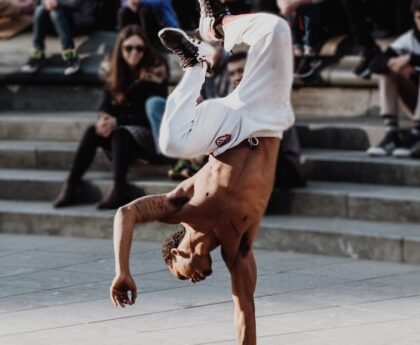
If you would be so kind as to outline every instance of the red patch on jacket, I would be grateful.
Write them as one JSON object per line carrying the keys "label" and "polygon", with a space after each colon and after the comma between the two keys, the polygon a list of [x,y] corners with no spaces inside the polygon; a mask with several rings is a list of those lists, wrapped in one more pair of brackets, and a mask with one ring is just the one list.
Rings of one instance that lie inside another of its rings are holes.
{"label": "red patch on jacket", "polygon": [[225,135],[218,137],[215,142],[218,147],[221,147],[225,145],[231,141],[231,135],[229,134],[225,134]]}

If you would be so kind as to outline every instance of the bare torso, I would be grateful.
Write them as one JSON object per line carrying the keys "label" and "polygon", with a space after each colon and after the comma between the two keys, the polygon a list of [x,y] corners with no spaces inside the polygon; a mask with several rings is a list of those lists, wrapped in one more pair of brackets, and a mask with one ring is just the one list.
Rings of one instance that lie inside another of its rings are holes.
{"label": "bare torso", "polygon": [[180,222],[188,225],[197,231],[208,232],[213,232],[220,242],[222,248],[236,249],[245,233],[247,242],[251,245],[256,234],[260,220],[264,213],[273,188],[277,158],[280,144],[280,140],[275,138],[259,138],[259,145],[252,149],[247,143],[243,143],[217,157],[210,156],[209,161],[194,177],[181,183],[174,192],[175,193],[181,189],[187,192],[189,200],[179,213],[165,220],[169,222]]}

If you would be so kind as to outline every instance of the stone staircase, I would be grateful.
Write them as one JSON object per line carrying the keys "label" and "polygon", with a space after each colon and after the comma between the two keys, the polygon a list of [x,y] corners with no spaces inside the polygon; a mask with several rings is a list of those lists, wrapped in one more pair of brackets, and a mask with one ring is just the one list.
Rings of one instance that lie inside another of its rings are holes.
{"label": "stone staircase", "polygon": [[[351,122],[340,119],[299,120],[298,127],[304,147],[303,165],[305,174],[309,179],[308,187],[288,192],[274,191],[267,214],[263,220],[256,247],[372,259],[420,263],[420,171],[420,162],[414,160],[376,159],[368,158],[362,151],[384,133],[379,121],[363,118],[353,118]],[[93,204],[56,210],[52,208],[51,202],[57,194],[66,176],[79,139],[84,129],[97,118],[95,112],[0,112],[0,231],[12,233],[37,233],[54,235],[108,238],[112,235],[113,211],[98,211]],[[148,194],[168,192],[177,184],[165,178],[167,166],[153,166],[139,163],[132,173],[133,182]],[[91,184],[93,199],[98,199],[111,184],[110,165],[100,152],[87,178]],[[136,239],[159,241],[171,231],[174,227],[156,223],[144,225],[136,232]]]}
{"label": "stone staircase", "polygon": [[[303,165],[304,172],[309,181],[307,188],[288,192],[274,191],[256,243],[256,248],[284,250],[358,258],[416,263],[420,263],[420,161],[388,158],[372,159],[363,154],[369,146],[378,142],[384,134],[384,129],[376,115],[378,100],[375,80],[361,81],[351,73],[357,58],[349,57],[324,69],[317,83],[312,85],[296,82],[293,94],[293,101],[298,120],[297,127],[304,150]],[[90,37],[81,39],[88,54],[80,75],[64,79],[61,68],[53,66],[44,68],[39,75],[29,78],[16,72],[24,60],[28,38],[24,35],[2,47],[7,52],[0,57],[0,232],[105,238],[112,237],[113,211],[99,211],[91,204],[56,210],[50,205],[67,175],[78,142],[85,128],[95,120],[103,89],[97,75],[97,66],[103,55],[103,42],[110,42],[105,33]],[[148,194],[168,192],[177,184],[166,178],[167,166],[154,166],[138,163],[131,173],[131,180]],[[111,184],[110,164],[100,151],[87,178],[90,201],[98,200]],[[136,232],[136,239],[160,241],[175,227],[157,223],[142,225]],[[171,59],[173,84],[180,78],[180,72],[175,61]]]}

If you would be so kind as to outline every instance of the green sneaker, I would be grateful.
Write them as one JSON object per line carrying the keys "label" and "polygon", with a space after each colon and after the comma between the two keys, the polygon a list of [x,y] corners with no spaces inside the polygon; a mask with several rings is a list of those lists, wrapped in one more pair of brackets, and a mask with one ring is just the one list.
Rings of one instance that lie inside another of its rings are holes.
{"label": "green sneaker", "polygon": [[66,50],[62,52],[62,57],[67,67],[66,67],[64,71],[64,75],[68,76],[77,73],[80,69],[80,60],[75,51],[73,50]]}
{"label": "green sneaker", "polygon": [[26,73],[36,73],[45,62],[45,55],[44,51],[33,49],[30,53],[29,58],[26,64],[21,68],[21,72]]}

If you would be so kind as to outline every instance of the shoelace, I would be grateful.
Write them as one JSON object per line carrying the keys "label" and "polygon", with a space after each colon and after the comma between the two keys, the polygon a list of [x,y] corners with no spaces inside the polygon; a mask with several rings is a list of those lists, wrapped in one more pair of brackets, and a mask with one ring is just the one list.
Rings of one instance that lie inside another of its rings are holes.
{"label": "shoelace", "polygon": [[[197,58],[199,55],[198,50],[194,45],[188,44],[182,48],[178,48],[173,50],[177,55],[181,57],[181,66],[184,68],[190,66],[193,62],[198,60]],[[192,43],[197,44],[201,44],[201,40],[192,39]]]}

